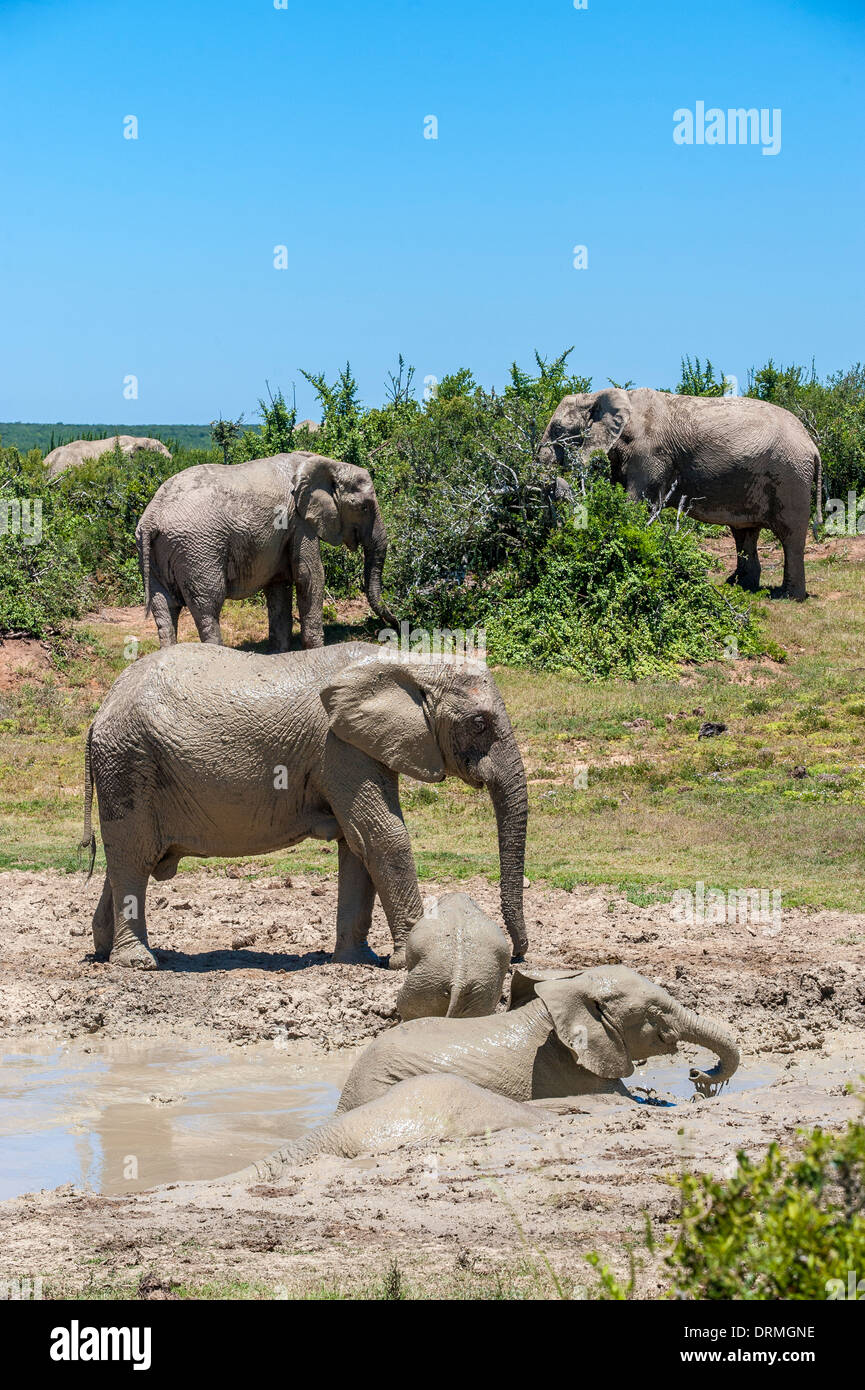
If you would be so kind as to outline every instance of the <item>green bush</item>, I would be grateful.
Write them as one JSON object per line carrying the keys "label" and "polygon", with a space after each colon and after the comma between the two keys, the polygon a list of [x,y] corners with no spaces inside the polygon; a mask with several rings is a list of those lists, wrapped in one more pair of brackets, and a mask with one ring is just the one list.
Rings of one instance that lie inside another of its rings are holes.
{"label": "green bush", "polygon": [[480,626],[486,629],[488,653],[493,662],[549,670],[572,668],[591,678],[618,676],[637,678],[653,673],[671,671],[677,663],[713,660],[724,654],[750,655],[766,649],[746,600],[738,597],[735,604],[710,576],[712,562],[701,549],[696,532],[667,512],[658,516],[601,477],[593,482],[576,509],[566,504],[560,509],[567,513],[539,550],[519,551],[506,570],[485,583],[466,590],[462,604],[449,613],[447,626]]}
{"label": "green bush", "polygon": [[[15,448],[0,449],[0,519],[4,525],[0,537],[0,633],[19,632],[42,638],[63,630],[68,621],[83,614],[91,597],[91,585],[78,553],[75,518],[58,505],[37,450],[23,455]],[[22,508],[26,521],[21,524]]]}
{"label": "green bush", "polygon": [[[678,1234],[669,1241],[663,1263],[669,1278],[667,1297],[704,1300],[821,1300],[847,1297],[850,1283],[865,1278],[865,1125],[853,1121],[842,1134],[828,1134],[817,1128],[806,1135],[800,1155],[785,1154],[773,1143],[762,1158],[754,1161],[740,1151],[735,1176],[722,1180],[706,1174],[684,1173],[680,1178],[681,1209]],[[603,1298],[631,1297],[636,1281],[633,1262],[629,1284],[621,1285],[595,1254],[588,1258],[599,1271]],[[651,1228],[647,1226],[647,1247],[655,1251]]]}

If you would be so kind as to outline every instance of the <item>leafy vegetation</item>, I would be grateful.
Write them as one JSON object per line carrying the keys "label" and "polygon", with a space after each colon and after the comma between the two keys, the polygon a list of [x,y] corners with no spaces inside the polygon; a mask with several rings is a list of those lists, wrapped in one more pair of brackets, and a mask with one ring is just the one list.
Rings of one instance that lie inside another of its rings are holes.
{"label": "leafy vegetation", "polygon": [[[706,533],[684,517],[654,515],[610,485],[602,467],[569,471],[570,501],[551,467],[539,463],[536,447],[561,396],[591,388],[591,380],[569,369],[569,349],[550,361],[537,354],[530,370],[513,364],[502,391],[485,391],[466,367],[446,375],[422,402],[414,393],[414,370],[401,358],[386,382],[382,406],[365,408],[349,363],[332,382],[321,372],[303,372],[318,396],[322,423],[314,433],[297,426],[297,410],[277,389],[259,402],[260,424],[242,429],[242,420],[220,419],[201,432],[201,448],[176,443],[173,460],[149,452],[126,460],[110,446],[105,455],[48,482],[36,450],[0,449],[0,496],[43,499],[43,541],[27,549],[11,533],[0,537],[0,570],[5,588],[0,628],[43,635],[61,628],[89,600],[130,603],[142,598],[133,536],[138,517],[165,476],[203,461],[240,461],[302,446],[370,468],[392,542],[384,579],[393,609],[421,628],[485,628],[492,659],[522,668],[579,670],[595,678],[669,671],[676,664],[764,650],[751,601],[721,588],[699,543]],[[859,486],[865,454],[865,368],[858,366],[823,382],[795,367],[779,369],[770,362],[752,374],[748,392],[797,411],[824,450],[826,484],[836,491]],[[360,593],[363,556],[324,546],[329,602]],[[683,358],[679,392],[721,395],[724,381],[708,359]]]}
{"label": "leafy vegetation", "polygon": [[[785,1154],[773,1143],[758,1161],[739,1152],[736,1172],[730,1179],[718,1179],[709,1174],[686,1172],[679,1177],[681,1208],[678,1232],[664,1254],[669,1297],[705,1300],[809,1300],[842,1299],[849,1296],[849,1275],[856,1285],[865,1266],[865,1125],[856,1121],[838,1136],[816,1129],[807,1134],[800,1154]],[[622,1285],[594,1254],[588,1258],[599,1271],[601,1296],[612,1300],[632,1297],[637,1284],[636,1263],[632,1260],[629,1281]],[[651,1228],[647,1222],[646,1243],[650,1254],[656,1250]]]}

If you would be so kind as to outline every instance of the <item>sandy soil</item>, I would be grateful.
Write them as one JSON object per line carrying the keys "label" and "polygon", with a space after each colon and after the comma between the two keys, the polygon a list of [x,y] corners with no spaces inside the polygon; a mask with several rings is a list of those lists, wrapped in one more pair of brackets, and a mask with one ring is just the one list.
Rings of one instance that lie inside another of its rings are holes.
{"label": "sandy soil", "polygon": [[[639,1240],[645,1210],[663,1233],[675,1216],[675,1195],[666,1178],[684,1163],[727,1172],[738,1147],[757,1152],[773,1139],[791,1142],[800,1124],[839,1125],[862,1108],[843,1088],[865,1069],[865,916],[785,910],[781,931],[771,925],[685,926],[673,922],[668,904],[638,907],[600,890],[561,891],[530,887],[526,896],[533,965],[584,965],[617,959],[659,980],[687,1005],[720,1015],[737,1027],[745,1052],[743,1074],[764,1078],[754,1088],[662,1109],[604,1097],[572,1102],[539,1134],[514,1132],[351,1160],[322,1157],[302,1166],[279,1187],[175,1189],[156,1195],[106,1197],[69,1187],[20,1197],[0,1207],[4,1271],[47,1275],[56,1290],[131,1281],[164,1296],[167,1286],[244,1279],[289,1292],[324,1279],[347,1289],[381,1276],[395,1257],[409,1279],[489,1280],[532,1261],[551,1292],[544,1264],[522,1244],[546,1256],[558,1276],[592,1286],[584,1253],[596,1248],[620,1271],[626,1264],[625,1242]],[[392,1025],[400,976],[380,969],[329,964],[336,899],[335,876],[283,879],[232,877],[230,871],[184,873],[172,884],[151,886],[149,933],[163,966],[157,975],[135,975],[88,958],[90,916],[100,884],[50,873],[0,873],[3,968],[0,977],[0,1028],[6,1041],[93,1036],[106,1039],[183,1038],[224,1050],[268,1041],[332,1059]],[[488,910],[496,911],[496,887],[478,879],[462,885]],[[382,953],[389,947],[385,924],[377,908],[372,945]],[[698,1052],[684,1048],[681,1073]],[[423,885],[426,893],[454,885]]]}

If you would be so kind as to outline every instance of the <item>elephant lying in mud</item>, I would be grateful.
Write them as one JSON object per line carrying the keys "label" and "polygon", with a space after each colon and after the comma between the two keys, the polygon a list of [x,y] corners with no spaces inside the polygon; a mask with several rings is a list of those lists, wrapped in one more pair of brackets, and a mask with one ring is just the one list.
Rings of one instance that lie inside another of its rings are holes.
{"label": "elephant lying in mud", "polygon": [[519,1102],[605,1091],[624,1090],[619,1080],[632,1074],[636,1060],[675,1053],[680,1042],[694,1043],[711,1049],[720,1060],[710,1072],[691,1070],[694,1084],[716,1086],[730,1078],[739,1065],[739,1050],[727,1026],[686,1010],[661,987],[624,966],[609,964],[577,972],[538,973],[514,971],[509,1012],[478,1018],[423,1018],[404,1023],[378,1036],[363,1052],[349,1074],[338,1105],[337,1115],[363,1106],[406,1078],[426,1073],[454,1074]]}
{"label": "elephant lying in mud", "polygon": [[323,646],[324,573],[320,553],[320,541],[364,550],[364,589],[371,608],[388,627],[398,627],[397,620],[382,602],[381,585],[387,538],[370,474],[363,468],[307,452],[293,452],[233,465],[202,465],[188,468],[164,481],[141,516],[136,532],[147,610],[152,611],[162,647],[176,643],[179,612],[188,607],[202,642],[221,643],[219,617],[225,600],[249,597],[263,589],[267,597],[270,651],[288,651],[292,630],[292,589],[296,590],[302,643],[307,648]]}
{"label": "elephant lying in mud", "polygon": [[593,450],[603,450],[609,456],[613,481],[623,484],[631,495],[675,506],[682,504],[697,521],[729,526],[737,547],[737,568],[729,580],[752,590],[760,586],[760,568],[757,547],[761,527],[771,530],[784,550],[783,596],[802,601],[806,596],[804,554],[813,491],[816,484],[816,517],[821,520],[821,461],[818,449],[797,416],[773,404],[748,397],[714,398],[684,396],[647,389],[613,389],[566,396],[555,411],[539,447],[539,460],[556,468],[568,465],[570,452],[585,459]]}
{"label": "elephant lying in mud", "polygon": [[397,999],[397,1009],[403,1021],[426,1016],[464,1017],[493,1014],[500,999],[511,953],[508,941],[496,923],[484,913],[472,899],[463,893],[451,893],[441,897],[412,929],[407,938],[405,955],[407,976]]}
{"label": "elephant lying in mud", "polygon": [[247,1168],[216,1181],[220,1183],[269,1183],[278,1179],[286,1169],[323,1153],[352,1158],[362,1153],[382,1153],[422,1139],[462,1138],[508,1128],[537,1129],[550,1118],[544,1110],[507,1099],[458,1077],[429,1074],[403,1080],[375,1099],[344,1114],[340,1114]]}
{"label": "elephant lying in mud", "polygon": [[399,773],[431,783],[452,775],[489,792],[497,818],[502,915],[517,957],[528,947],[522,908],[527,811],[526,781],[521,757],[500,692],[485,667],[456,660],[423,661],[396,657],[375,644],[350,643],[271,657],[185,642],[139,659],[118,677],[89,728],[86,753],[84,845],[91,849],[91,873],[97,845],[90,826],[93,788],[97,791],[107,873],[93,923],[95,952],[116,964],[151,969],[158,965],[147,944],[145,898],[149,877],[162,881],[174,877],[181,857],[256,855],[282,849],[309,837],[339,841],[339,877],[335,962],[379,963],[366,942],[377,892],[394,940],[391,968],[403,966],[406,937],[423,912],[410,841],[398,798]]}

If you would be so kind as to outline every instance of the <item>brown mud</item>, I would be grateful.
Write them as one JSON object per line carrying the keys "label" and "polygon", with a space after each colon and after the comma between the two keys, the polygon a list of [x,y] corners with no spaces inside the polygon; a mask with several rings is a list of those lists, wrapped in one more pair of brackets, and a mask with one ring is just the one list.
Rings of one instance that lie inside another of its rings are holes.
{"label": "brown mud", "polygon": [[[669,1181],[684,1165],[728,1173],[739,1148],[758,1154],[773,1138],[790,1145],[803,1124],[839,1127],[862,1108],[847,1086],[861,1091],[865,1060],[865,915],[783,909],[781,921],[681,924],[665,902],[639,907],[604,889],[557,890],[534,885],[525,890],[531,965],[579,967],[616,959],[658,980],[686,1005],[727,1019],[737,1031],[745,1054],[737,1086],[712,1099],[687,1099],[686,1070],[702,1054],[685,1047],[660,1087],[681,1100],[673,1107],[600,1097],[573,1100],[538,1134],[512,1131],[350,1160],[322,1156],[289,1173],[279,1187],[180,1189],[141,1194],[142,1183],[232,1171],[325,1114],[357,1049],[393,1022],[401,975],[381,969],[330,964],[336,901],[335,858],[322,855],[323,877],[253,878],[254,868],[184,872],[170,884],[150,886],[149,935],[163,968],[144,976],[92,961],[89,925],[101,882],[49,872],[0,874],[0,1027],[4,1054],[32,1054],[35,1075],[59,1046],[81,1067],[116,1067],[84,1106],[57,1109],[59,1120],[102,1135],[114,1166],[84,1168],[92,1185],[37,1191],[22,1179],[21,1195],[0,1205],[3,1277],[41,1274],[53,1291],[84,1292],[107,1288],[202,1288],[245,1282],[265,1296],[327,1286],[348,1292],[383,1276],[394,1261],[417,1288],[515,1286],[526,1294],[555,1292],[546,1262],[568,1290],[595,1287],[585,1255],[595,1249],[622,1274],[649,1212],[659,1237],[675,1229],[676,1193]],[[497,887],[479,878],[458,884],[424,884],[425,894],[459,886],[497,917]],[[390,944],[379,907],[370,943],[383,956]],[[124,1152],[140,1160],[125,1187],[116,1170]],[[244,1105],[238,1097],[257,1088],[273,1103]],[[661,1276],[656,1266],[643,1274],[643,1292],[652,1292]],[[133,1068],[117,1092],[117,1057]],[[146,1069],[154,1048],[163,1061],[157,1079]],[[628,1083],[658,1088],[658,1072]],[[125,1116],[110,1110],[120,1103],[139,1108]]]}

